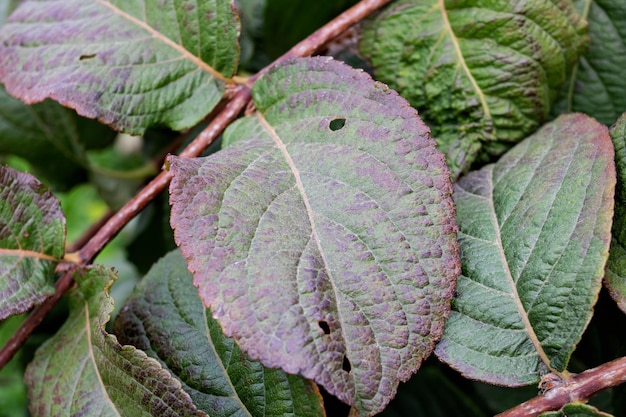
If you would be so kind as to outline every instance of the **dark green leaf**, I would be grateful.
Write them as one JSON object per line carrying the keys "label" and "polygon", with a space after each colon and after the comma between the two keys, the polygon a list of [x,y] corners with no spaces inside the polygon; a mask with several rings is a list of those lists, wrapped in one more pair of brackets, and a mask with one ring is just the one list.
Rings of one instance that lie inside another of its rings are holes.
{"label": "dark green leaf", "polygon": [[299,377],[286,374],[280,370],[263,368],[260,363],[248,360],[233,341],[225,337],[216,321],[210,317],[210,311],[204,307],[192,282],[193,278],[187,269],[186,263],[179,251],[173,251],[157,262],[140,284],[116,320],[115,330],[121,341],[136,346],[158,360],[182,381],[183,388],[188,392],[197,406],[211,416],[221,417],[236,416],[324,416],[320,395],[315,385]]}
{"label": "dark green leaf", "polygon": [[611,136],[614,145],[617,175],[617,181],[615,211],[612,229],[612,238],[609,257],[606,268],[605,283],[613,298],[617,303],[620,309],[626,313],[626,113],[624,113],[611,130]]}
{"label": "dark green leaf", "polygon": [[58,201],[47,188],[30,174],[20,173],[8,167],[0,167],[0,319],[26,311],[34,305],[41,303],[46,297],[54,293],[54,270],[59,260],[63,257],[65,249],[65,219]]}
{"label": "dark green leaf", "polygon": [[156,361],[134,347],[120,345],[115,337],[106,333],[104,327],[113,308],[113,301],[108,295],[108,289],[115,277],[110,269],[100,266],[76,271],[74,278],[80,285],[70,294],[70,316],[58,333],[41,346],[27,370],[25,377],[29,389],[30,409],[33,416],[51,417],[72,415],[115,416],[133,417],[138,416],[198,416],[206,414],[197,412],[189,397],[182,389],[179,381],[174,378]]}
{"label": "dark green leaf", "polygon": [[365,415],[381,411],[395,393],[399,381],[407,380],[431,351],[440,336],[459,268],[458,251],[449,173],[444,160],[415,111],[401,97],[366,74],[327,58],[295,59],[273,69],[254,84],[253,95],[257,112],[229,127],[230,146],[206,158],[190,159],[169,158],[173,180],[170,187],[174,235],[186,258],[203,302],[210,307],[227,335],[235,338],[244,352],[265,364],[313,379],[347,403],[353,404]]}
{"label": "dark green leaf", "polygon": [[105,145],[112,142],[115,132],[96,122],[78,117],[75,112],[49,100],[39,104],[28,106],[7,94],[4,88],[0,85],[0,154],[11,154],[19,156],[30,162],[36,175],[58,189],[64,190],[87,177],[86,172],[89,166],[85,153],[86,149]]}
{"label": "dark green leaf", "polygon": [[285,52],[290,48],[346,9],[356,3],[358,0],[265,0],[264,33],[264,46],[270,58],[276,58]]}
{"label": "dark green leaf", "polygon": [[235,72],[238,58],[238,19],[231,1],[208,1],[166,2],[158,6],[141,1],[131,2],[120,0],[25,0],[0,30],[0,78],[9,92],[27,103],[34,103],[51,98],[89,118],[96,118],[121,130],[139,134],[152,125],[162,125],[178,130],[192,126],[209,113],[222,96],[225,81]]}
{"label": "dark green leaf", "polygon": [[496,384],[513,386],[536,383],[547,368],[558,374],[565,372],[570,357],[592,315],[608,254],[615,182],[614,154],[607,128],[585,115],[573,114],[558,118],[508,152],[498,163],[471,173],[459,181],[455,189],[463,272],[458,282],[453,310],[436,352],[440,358],[469,377]]}
{"label": "dark green leaf", "polygon": [[566,70],[576,62],[584,38],[579,35],[584,26],[569,0],[505,1],[481,0],[398,0],[365,27],[361,47],[362,52],[372,60],[377,78],[399,91],[420,113],[426,123],[431,127],[433,136],[446,155],[453,174],[457,175],[468,168],[483,144],[495,141],[509,143],[518,141],[538,127],[539,123],[547,117],[552,101],[566,79]]}
{"label": "dark green leaf", "polygon": [[[18,351],[11,361],[0,370],[0,417],[28,417],[27,404],[26,387],[23,380],[24,366],[20,361],[21,357],[21,351]],[[19,316],[12,316],[0,322],[0,346],[4,346],[9,339],[17,330],[24,320],[25,315]]]}
{"label": "dark green leaf", "polygon": [[421,417],[449,417],[453,416],[472,417],[485,417],[475,403],[474,399],[462,391],[436,367],[428,366],[422,369],[405,384],[400,385],[397,396],[381,414],[380,417],[406,417],[410,416]]}
{"label": "dark green leaf", "polygon": [[610,125],[626,110],[626,86],[622,74],[626,64],[626,2],[622,0],[576,0],[575,2],[582,15],[589,22],[589,47],[581,57],[570,78],[564,87],[561,98],[555,106],[556,112],[567,112],[576,111],[583,112],[597,119],[602,123]]}

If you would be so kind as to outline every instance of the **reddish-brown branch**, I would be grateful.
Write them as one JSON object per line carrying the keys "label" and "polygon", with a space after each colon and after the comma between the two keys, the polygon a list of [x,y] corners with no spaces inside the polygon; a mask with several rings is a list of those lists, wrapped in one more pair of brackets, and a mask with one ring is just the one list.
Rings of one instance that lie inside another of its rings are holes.
{"label": "reddish-brown branch", "polygon": [[[95,257],[119,232],[122,228],[148,205],[169,183],[171,176],[167,171],[162,171],[131,200],[116,213],[108,218],[96,232],[88,231],[89,238],[79,251],[81,261],[84,265],[92,262]],[[353,25],[392,0],[363,0],[318,30],[294,47],[272,64],[294,57],[309,56]],[[240,86],[226,106],[200,134],[179,156],[184,157],[194,157],[203,152],[240,113],[250,99],[250,86],[270,67],[267,67],[250,79],[248,86]],[[73,284],[71,269],[64,272],[56,285],[56,292],[42,304],[34,309],[21,326],[0,351],[0,370],[4,367],[44,318]]]}
{"label": "reddish-brown branch", "polygon": [[538,396],[500,414],[496,417],[528,417],[537,416],[544,412],[558,410],[568,403],[575,401],[586,401],[595,394],[605,389],[619,385],[626,382],[626,357],[622,357],[594,368],[573,376],[562,386],[551,389],[544,394]]}
{"label": "reddish-brown branch", "polygon": [[271,67],[276,63],[294,57],[304,57],[312,55],[321,49],[325,45],[340,35],[355,24],[361,21],[375,11],[390,2],[392,0],[362,0],[310,35],[305,39],[293,47],[272,64],[265,68],[255,75],[250,78],[250,82],[253,82],[265,73]]}

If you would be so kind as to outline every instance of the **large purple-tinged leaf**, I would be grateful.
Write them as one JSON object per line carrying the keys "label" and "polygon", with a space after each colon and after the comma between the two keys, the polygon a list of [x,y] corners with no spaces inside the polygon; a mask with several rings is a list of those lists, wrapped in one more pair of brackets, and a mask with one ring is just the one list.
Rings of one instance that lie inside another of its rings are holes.
{"label": "large purple-tinged leaf", "polygon": [[454,198],[456,204],[463,273],[459,278],[451,314],[436,352],[440,358],[469,377],[495,384],[513,386],[536,383],[546,371],[564,376],[571,355],[590,319],[600,288],[610,240],[616,178],[613,146],[606,127],[586,115],[570,114],[551,122],[507,153],[496,163],[467,175],[456,184]]}
{"label": "large purple-tinged leaf", "polygon": [[180,380],[198,408],[213,417],[246,416],[269,417],[280,417],[287,415],[306,417],[324,416],[321,397],[315,384],[298,376],[286,374],[283,370],[264,368],[260,363],[251,361],[244,355],[233,340],[224,336],[219,325],[199,298],[185,260],[178,250],[170,253],[155,264],[137,287],[134,294],[122,309],[115,323],[115,332],[123,343],[132,344],[157,360]]}
{"label": "large purple-tinged leaf", "polygon": [[606,267],[605,283],[611,295],[618,305],[620,309],[626,313],[626,113],[624,113],[611,129],[610,133],[614,144],[617,175],[617,180],[615,206],[615,210],[612,229],[612,238],[609,256]]}
{"label": "large purple-tinged leaf", "polygon": [[170,158],[172,218],[175,237],[189,265],[201,297],[222,326],[226,335],[234,337],[244,352],[270,367],[277,367],[313,379],[366,416],[380,411],[396,392],[397,385],[415,372],[441,335],[459,268],[459,260],[449,172],[425,125],[405,100],[366,74],[327,58],[296,59],[276,67],[254,84],[253,95],[256,112],[231,126],[224,136],[231,145],[210,157],[194,159]]}
{"label": "large purple-tinged leaf", "polygon": [[0,30],[0,80],[9,92],[27,103],[34,103],[51,98],[89,118],[96,118],[121,130],[138,134],[153,125],[162,125],[178,130],[192,126],[209,113],[222,96],[225,83],[234,72],[237,64],[239,22],[231,1],[204,1],[200,0],[151,2],[118,0],[25,0],[14,12]]}
{"label": "large purple-tinged leaf", "polygon": [[416,108],[430,127],[455,176],[467,170],[482,151],[497,153],[534,131],[548,116],[551,104],[577,59],[586,39],[582,34],[585,28],[584,20],[577,13],[570,0],[521,0],[515,1],[471,0],[396,0],[365,25],[361,46],[361,52],[371,60],[377,78],[393,87]]}
{"label": "large purple-tinged leaf", "polygon": [[46,297],[54,293],[54,270],[59,260],[63,257],[65,249],[65,219],[58,200],[48,189],[30,174],[21,173],[7,167],[0,167],[0,319],[26,311],[34,305],[41,303]]}
{"label": "large purple-tinged leaf", "polygon": [[120,345],[115,336],[106,333],[104,329],[113,308],[113,302],[107,291],[116,275],[103,265],[75,271],[74,278],[79,285],[70,294],[70,315],[59,331],[38,349],[25,374],[25,380],[29,389],[29,410],[34,417],[88,416],[123,416],[162,417],[207,416],[197,410],[190,398],[182,389],[180,382],[176,379],[156,361],[134,347]]}

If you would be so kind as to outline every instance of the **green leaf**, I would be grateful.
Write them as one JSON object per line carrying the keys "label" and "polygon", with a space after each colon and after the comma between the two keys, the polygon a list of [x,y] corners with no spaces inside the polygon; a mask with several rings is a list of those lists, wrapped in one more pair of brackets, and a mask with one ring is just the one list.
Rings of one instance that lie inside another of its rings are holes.
{"label": "green leaf", "polygon": [[559,411],[549,412],[540,414],[540,417],[612,417],[611,415],[600,411],[596,408],[592,406],[579,402],[575,402],[573,403],[567,404]]}
{"label": "green leaf", "polygon": [[198,416],[206,414],[197,412],[189,397],[182,389],[179,381],[174,378],[156,361],[134,347],[120,345],[115,337],[106,333],[104,327],[113,308],[112,300],[108,295],[108,289],[114,278],[113,272],[108,268],[98,266],[79,270],[73,276],[80,285],[70,293],[70,316],[58,333],[41,346],[26,371],[25,379],[29,388],[30,410],[33,416],[44,416],[48,417],[74,415],[118,416]]}
{"label": "green leaf", "polygon": [[58,200],[46,187],[30,174],[21,173],[7,167],[0,167],[0,319],[27,311],[34,305],[41,303],[45,298],[54,293],[54,271],[57,264],[64,254],[65,248],[65,219]]}
{"label": "green leaf", "polygon": [[459,268],[456,228],[449,176],[444,160],[415,111],[401,97],[365,74],[329,58],[294,59],[278,66],[257,81],[252,92],[257,112],[231,125],[226,136],[238,137],[225,149],[206,158],[189,159],[169,158],[173,180],[170,186],[171,218],[176,240],[189,264],[201,297],[229,336],[253,359],[313,379],[343,401],[356,406],[364,416],[381,411],[395,393],[399,381],[407,380],[431,352],[442,331]]}
{"label": "green leaf", "polygon": [[576,0],[575,4],[589,24],[589,46],[575,67],[572,75],[564,87],[561,98],[555,106],[555,110],[560,113],[576,111],[585,113],[597,119],[602,123],[610,125],[626,110],[626,86],[621,75],[626,65],[626,3],[622,0]]}
{"label": "green leaf", "polygon": [[116,133],[97,122],[79,117],[76,113],[48,99],[42,103],[28,106],[7,94],[4,88],[0,85],[0,154],[11,154],[19,156],[29,161],[33,168],[34,174],[55,188],[64,190],[87,178],[86,171],[89,166],[85,153],[86,149],[98,147],[111,143]]}
{"label": "green leaf", "polygon": [[51,0],[45,1],[25,0],[0,30],[0,80],[11,94],[30,104],[51,98],[89,118],[95,118],[120,130],[140,134],[149,126],[160,125],[179,130],[195,125],[219,102],[224,90],[224,84],[235,71],[237,65],[239,21],[231,1],[212,1],[162,2],[158,7],[143,1],[101,0]]}
{"label": "green leaf", "polygon": [[361,46],[362,53],[371,59],[377,78],[395,88],[417,109],[448,159],[448,164],[455,175],[467,170],[484,144],[497,148],[492,142],[506,143],[517,142],[536,129],[549,113],[550,105],[567,76],[566,70],[576,62],[582,42],[583,20],[579,18],[569,0],[505,1],[481,0],[398,0],[365,26]]}
{"label": "green leaf", "polygon": [[[0,371],[0,417],[28,417],[26,387],[23,381],[24,366],[21,362],[22,352],[20,349],[16,354]],[[0,346],[4,346],[10,338],[17,330],[24,320],[27,315],[23,315],[10,317],[0,322]]]}
{"label": "green leaf", "polygon": [[548,369],[560,375],[565,372],[570,357],[592,315],[608,254],[615,182],[614,152],[607,128],[582,113],[560,117],[512,149],[495,164],[469,174],[458,182],[455,191],[463,272],[457,284],[457,296],[441,342],[435,351],[439,357],[468,377],[500,385],[515,386],[536,383]]}
{"label": "green leaf", "polygon": [[607,262],[605,274],[605,283],[612,297],[617,303],[619,308],[626,313],[626,113],[624,113],[612,128],[610,133],[614,144],[617,176],[615,211],[612,229],[612,237],[609,258]]}
{"label": "green leaf", "polygon": [[324,416],[320,393],[314,384],[296,376],[286,374],[280,370],[263,368],[260,363],[248,360],[233,341],[225,337],[216,321],[210,317],[210,311],[204,307],[192,282],[193,278],[187,269],[186,263],[179,251],[173,251],[157,262],[137,287],[135,292],[116,320],[115,331],[122,342],[134,345],[156,359],[178,378],[197,406],[211,416],[281,416],[285,415],[302,416]]}

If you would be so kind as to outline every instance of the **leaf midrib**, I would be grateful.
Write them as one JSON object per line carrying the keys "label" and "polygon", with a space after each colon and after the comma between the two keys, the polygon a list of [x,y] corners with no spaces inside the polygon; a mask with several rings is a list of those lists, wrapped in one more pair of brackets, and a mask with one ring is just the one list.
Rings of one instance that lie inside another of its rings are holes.
{"label": "leaf midrib", "polygon": [[521,301],[516,285],[509,267],[508,261],[504,252],[500,224],[496,215],[493,196],[494,182],[493,175],[494,173],[492,169],[491,174],[488,178],[489,182],[489,189],[491,194],[488,200],[490,215],[495,226],[496,241],[496,245],[501,258],[501,262],[505,271],[507,281],[511,290],[512,299],[521,318],[529,338],[533,344],[540,358],[547,367],[555,374],[561,374],[556,370],[552,369],[550,365],[551,362],[546,353],[543,349],[531,323],[527,313]]}
{"label": "leaf midrib", "polygon": [[225,365],[221,358],[213,341],[210,330],[208,326],[208,320],[207,311],[206,307],[203,311],[203,319],[204,329],[207,341],[216,359],[218,367],[220,368],[227,383],[230,388],[234,398],[240,406],[242,411],[248,416],[252,417],[252,416],[245,404],[243,402],[233,383]]}
{"label": "leaf midrib", "polygon": [[129,14],[123,11],[106,0],[97,0],[95,1],[111,10],[115,14],[146,31],[154,38],[160,41],[179,52],[183,57],[191,62],[199,68],[225,83],[232,83],[233,81],[225,76],[193,54],[182,46],[156,30],[145,22],[140,20]]}
{"label": "leaf midrib", "polygon": [[[257,111],[256,116],[260,123],[274,141],[276,147],[280,150],[294,177],[298,191],[299,191],[306,209],[311,228],[312,239],[314,240],[320,254],[325,269],[328,275],[328,280],[331,286],[337,305],[338,322],[344,323],[341,316],[341,311],[339,303],[339,291],[335,284],[328,261],[325,256],[317,230],[313,216],[314,211],[311,206],[305,189],[300,176],[300,173],[287,149],[285,144],[273,128],[261,113]],[[346,356],[351,357],[351,353],[342,327],[340,326],[341,335],[346,351]]]}
{"label": "leaf midrib", "polygon": [[486,118],[491,118],[490,110],[487,104],[485,96],[482,90],[473,76],[464,58],[457,38],[452,28],[449,20],[447,11],[445,7],[444,0],[438,0],[442,16],[445,31],[449,33],[450,38],[458,58],[458,62],[465,72],[477,95],[480,101]]}
{"label": "leaf midrib", "polygon": [[94,367],[95,374],[105,395],[106,400],[110,405],[110,409],[116,413],[120,417],[122,417],[118,410],[116,404],[112,401],[104,383],[102,376],[95,357],[94,346],[91,336],[92,329],[91,328],[91,317],[89,311],[89,304],[87,300],[85,300],[83,309],[84,313],[85,321],[85,330],[87,338],[89,356],[92,363]]}
{"label": "leaf midrib", "polygon": [[55,262],[61,262],[61,260],[47,254],[34,251],[27,250],[21,249],[12,249],[0,248],[0,256],[12,256],[22,258],[38,259],[43,260]]}

